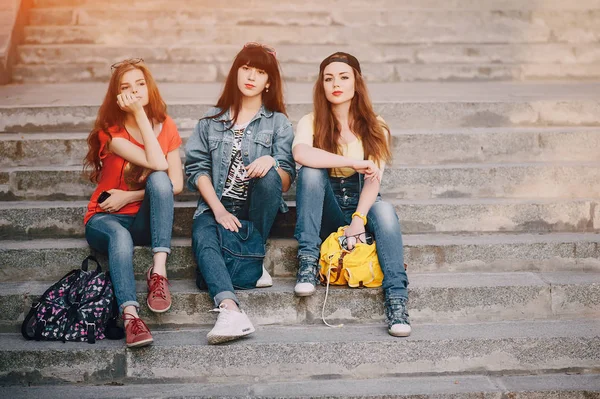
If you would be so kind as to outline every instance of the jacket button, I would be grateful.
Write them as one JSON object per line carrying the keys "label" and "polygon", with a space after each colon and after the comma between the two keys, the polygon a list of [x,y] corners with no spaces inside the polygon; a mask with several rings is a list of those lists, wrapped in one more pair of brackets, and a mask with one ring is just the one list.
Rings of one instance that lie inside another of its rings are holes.
{"label": "jacket button", "polygon": [[248,152],[245,152],[244,155],[247,156],[249,155]]}

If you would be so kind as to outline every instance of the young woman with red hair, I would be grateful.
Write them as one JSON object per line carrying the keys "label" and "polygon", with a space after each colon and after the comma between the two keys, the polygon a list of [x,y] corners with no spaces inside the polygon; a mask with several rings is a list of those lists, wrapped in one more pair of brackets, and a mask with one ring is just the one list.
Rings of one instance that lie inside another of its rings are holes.
{"label": "young woman with red hair", "polygon": [[166,113],[166,105],[161,97],[153,77],[141,59],[129,59],[113,65],[108,90],[101,106],[93,129],[88,138],[89,149],[85,161],[85,167],[91,169],[90,178],[97,186],[90,200],[84,220],[86,238],[91,247],[100,252],[108,254],[111,280],[114,286],[116,299],[124,320],[127,347],[147,346],[154,340],[148,328],[138,315],[139,305],[137,301],[133,263],[134,245],[152,245],[153,263],[146,272],[148,290],[147,305],[155,313],[165,312],[172,306],[166,271],[166,262],[170,249],[174,207],[174,196],[183,190],[183,176],[179,148],[182,142],[175,123]]}
{"label": "young woman with red hair", "polygon": [[366,230],[372,233],[377,243],[377,253],[384,276],[383,285],[388,332],[395,336],[409,336],[411,329],[406,309],[408,280],[404,268],[401,230],[398,218],[392,205],[381,200],[379,190],[385,164],[391,160],[389,129],[384,120],[374,113],[358,60],[350,54],[339,52],[328,56],[320,65],[319,76],[314,89],[314,112],[305,116],[299,121],[293,145],[294,160],[303,166],[299,171],[296,198],[298,215],[295,235],[299,245],[298,251],[299,267],[295,292],[299,296],[308,296],[314,294],[317,281],[319,251],[322,240],[341,226],[350,225],[345,230],[348,248],[352,249],[356,242],[366,242]]}
{"label": "young woman with red hair", "polygon": [[286,211],[281,192],[288,190],[295,177],[295,165],[291,152],[293,137],[292,126],[287,117],[283,97],[282,81],[274,49],[258,43],[247,43],[235,57],[216,107],[210,110],[201,118],[186,145],[186,160],[185,169],[189,189],[199,191],[200,195],[193,222],[192,245],[198,267],[197,286],[208,290],[219,314],[215,326],[206,336],[210,345],[237,339],[256,331],[243,311],[233,289],[246,289],[272,285],[272,280],[265,269],[229,270],[225,262],[218,236],[219,227],[236,232],[242,227],[240,220],[248,220],[261,235],[263,249],[279,208]]}

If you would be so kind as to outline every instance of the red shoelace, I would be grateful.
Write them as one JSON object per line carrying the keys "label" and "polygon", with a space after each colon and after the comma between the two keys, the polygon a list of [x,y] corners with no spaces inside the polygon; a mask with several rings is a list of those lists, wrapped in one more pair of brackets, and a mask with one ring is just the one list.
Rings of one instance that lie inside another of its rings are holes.
{"label": "red shoelace", "polygon": [[166,300],[165,286],[165,282],[169,285],[168,279],[156,273],[150,275],[149,290],[154,297],[159,297]]}
{"label": "red shoelace", "polygon": [[145,332],[149,331],[148,327],[146,325],[142,319],[138,317],[136,317],[128,313],[123,313],[123,320],[125,321],[129,321],[127,327],[132,329],[131,330],[134,335]]}

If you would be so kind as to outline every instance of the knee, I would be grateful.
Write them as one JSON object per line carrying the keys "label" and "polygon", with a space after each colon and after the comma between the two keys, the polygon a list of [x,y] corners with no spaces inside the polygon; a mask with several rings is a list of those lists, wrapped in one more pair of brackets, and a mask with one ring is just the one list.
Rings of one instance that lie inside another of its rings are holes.
{"label": "knee", "polygon": [[278,172],[273,168],[271,168],[266,175],[261,178],[254,179],[253,184],[253,189],[263,192],[266,192],[275,194],[279,193],[280,195],[282,191],[282,181],[280,176]]}
{"label": "knee", "polygon": [[323,187],[325,182],[328,178],[327,169],[320,169],[303,166],[298,173],[298,186],[308,189],[315,189],[319,187]]}
{"label": "knee", "polygon": [[123,253],[133,253],[134,245],[132,237],[128,230],[124,229],[115,230],[109,233],[109,237],[110,247],[113,251],[117,251]]}
{"label": "knee", "polygon": [[164,195],[166,194],[171,195],[173,194],[173,186],[171,181],[167,173],[163,171],[153,171],[149,176],[146,183],[146,189],[155,194]]}
{"label": "knee", "polygon": [[376,201],[372,206],[368,214],[368,221],[373,225],[384,231],[393,231],[400,228],[399,220],[394,207],[390,203],[382,201]]}
{"label": "knee", "polygon": [[195,249],[203,249],[212,238],[216,237],[217,231],[217,227],[216,222],[214,218],[211,214],[205,212],[194,219],[192,230],[192,244]]}

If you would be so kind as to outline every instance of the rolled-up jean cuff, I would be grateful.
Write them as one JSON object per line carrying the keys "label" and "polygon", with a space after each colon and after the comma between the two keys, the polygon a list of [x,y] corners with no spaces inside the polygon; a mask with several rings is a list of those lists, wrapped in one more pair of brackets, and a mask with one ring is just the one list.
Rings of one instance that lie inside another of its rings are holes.
{"label": "rolled-up jean cuff", "polygon": [[230,299],[234,301],[238,306],[240,305],[239,301],[234,293],[230,291],[223,291],[214,296],[214,302],[217,307],[218,307],[222,301],[226,299]]}
{"label": "rolled-up jean cuff", "polygon": [[171,249],[167,247],[156,247],[152,249],[152,252],[155,253],[163,252],[169,254],[171,253]]}
{"label": "rolled-up jean cuff", "polygon": [[388,300],[393,299],[401,299],[408,300],[408,294],[407,290],[386,290],[385,294],[385,298]]}
{"label": "rolled-up jean cuff", "polygon": [[126,306],[135,306],[137,311],[139,311],[140,305],[137,301],[127,301],[122,304],[121,305],[119,311],[120,309],[120,313],[124,313],[123,312]]}

